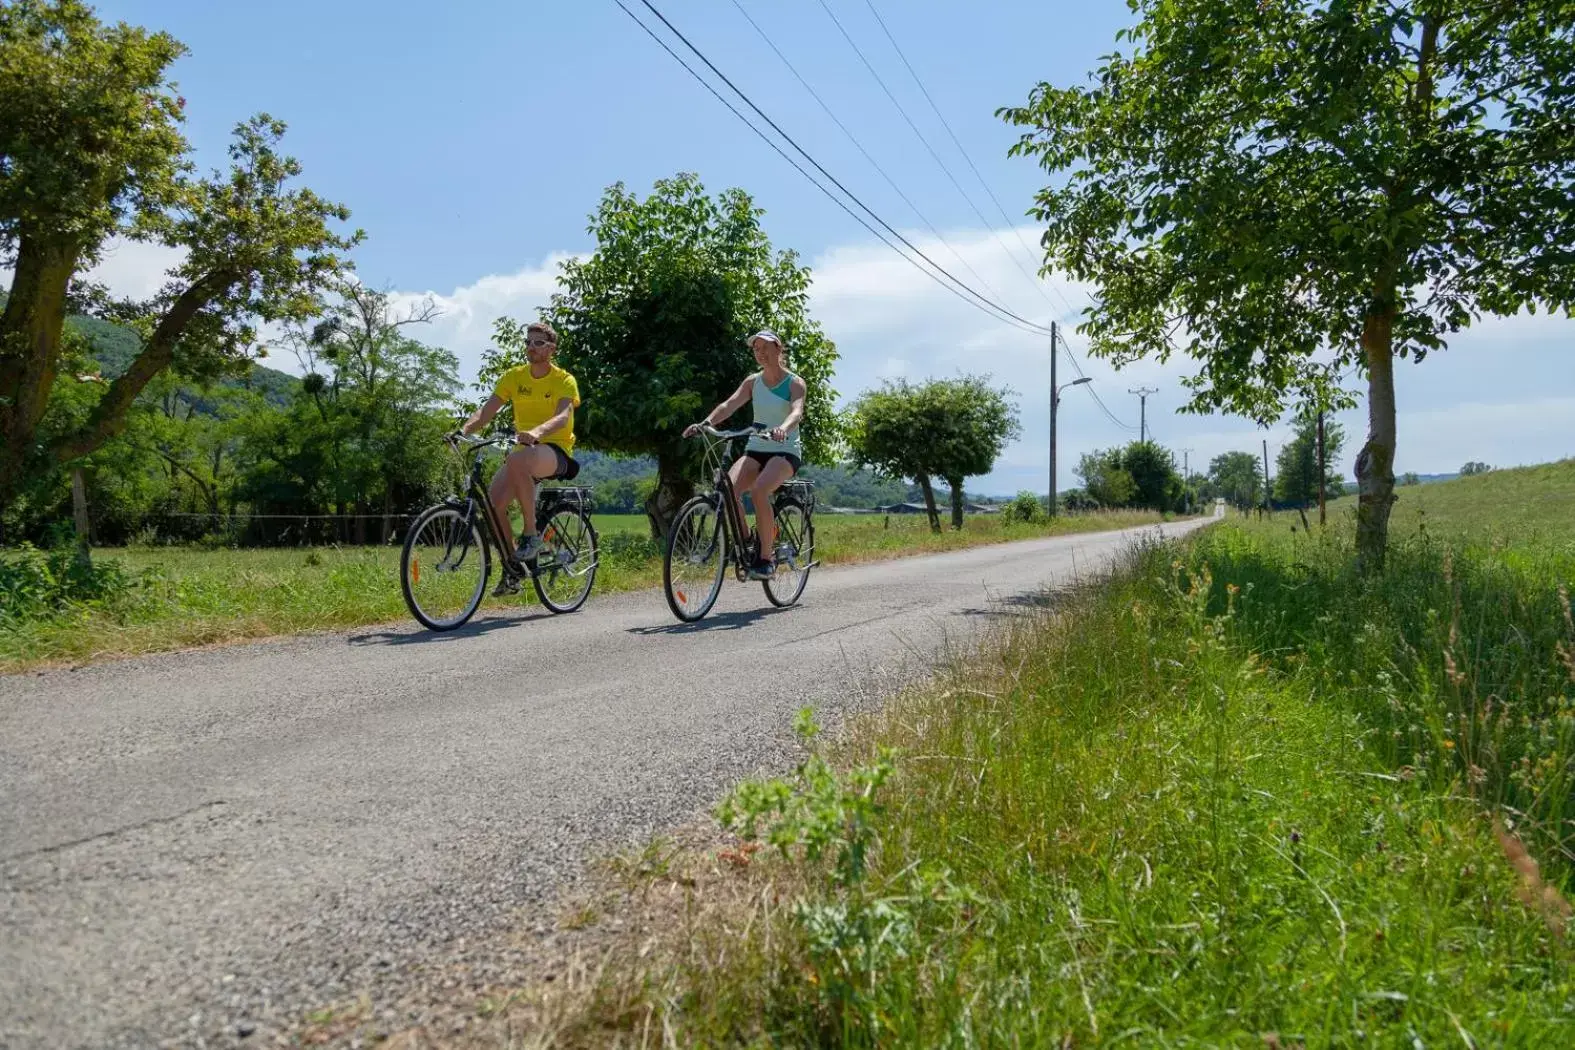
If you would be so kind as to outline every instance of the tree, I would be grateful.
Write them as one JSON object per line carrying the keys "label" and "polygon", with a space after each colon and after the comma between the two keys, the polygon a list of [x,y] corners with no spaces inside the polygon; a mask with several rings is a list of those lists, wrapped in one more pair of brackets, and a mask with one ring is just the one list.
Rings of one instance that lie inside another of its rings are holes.
{"label": "tree", "polygon": [[1488,464],[1480,461],[1469,461],[1461,467],[1459,472],[1461,476],[1473,476],[1487,473],[1494,469]]}
{"label": "tree", "polygon": [[1420,484],[1420,478],[1418,474],[1414,472],[1405,472],[1398,481],[1401,486],[1415,486]]}
{"label": "tree", "polygon": [[914,479],[922,491],[932,531],[940,532],[940,519],[931,478],[945,478],[951,490],[953,529],[962,528],[965,478],[989,473],[1003,446],[1020,432],[1017,409],[1008,399],[1010,391],[990,388],[987,377],[966,376],[955,379],[931,380],[919,386],[903,380],[887,381],[882,387],[863,393],[848,410],[847,439],[858,467],[870,466],[888,476]]}
{"label": "tree", "polygon": [[1158,511],[1170,511],[1180,506],[1183,496],[1183,484],[1172,453],[1152,441],[1134,441],[1121,452],[1121,465],[1133,479],[1135,489],[1133,505]]}
{"label": "tree", "polygon": [[1106,507],[1142,507],[1155,510],[1168,511],[1181,506],[1184,488],[1173,454],[1152,441],[1134,441],[1125,447],[1100,450],[1085,454],[1074,472],[1084,481],[1088,495]]}
{"label": "tree", "polygon": [[1288,397],[1317,402],[1323,374],[1315,352],[1366,374],[1368,437],[1357,458],[1359,564],[1381,571],[1392,504],[1396,445],[1394,358],[1421,359],[1482,314],[1507,315],[1541,306],[1570,314],[1575,307],[1575,150],[1570,147],[1575,100],[1569,0],[1467,3],[1462,0],[1362,0],[1324,5],[1297,0],[1131,0],[1140,22],[1122,33],[1133,54],[1107,56],[1090,87],[1037,86],[1027,105],[1000,114],[1026,130],[1013,152],[1035,157],[1056,179],[1036,197],[1048,263],[1099,286],[1100,296],[1083,327],[1094,352],[1118,363],[1183,351],[1203,365],[1191,382],[1193,411],[1226,409],[1264,420],[1279,417]]}
{"label": "tree", "polygon": [[[345,208],[288,185],[301,171],[294,160],[276,152],[285,125],[264,114],[236,126],[229,174],[192,179],[187,143],[178,130],[185,105],[166,78],[166,70],[186,49],[171,36],[121,24],[106,27],[80,0],[17,0],[0,6],[0,259],[15,269],[9,296],[0,319],[0,514],[17,492],[25,475],[85,456],[123,428],[129,408],[151,379],[171,366],[191,375],[212,375],[249,358],[254,324],[311,315],[321,283],[345,265],[339,254],[361,238],[334,235],[327,223],[349,218]],[[142,348],[123,373],[107,385],[78,427],[40,444],[36,435],[59,371],[64,320],[69,308],[86,304],[141,329]],[[145,303],[112,303],[102,288],[85,288],[77,279],[113,237],[153,241],[184,250],[161,293]]]}
{"label": "tree", "polygon": [[[658,181],[643,201],[616,184],[606,190],[589,226],[598,243],[593,255],[564,262],[547,317],[559,333],[559,363],[576,376],[583,400],[575,421],[577,440],[589,448],[657,458],[658,484],[646,505],[654,536],[661,538],[682,502],[692,494],[698,469],[697,443],[681,438],[681,430],[729,395],[756,366],[744,339],[752,332],[767,326],[784,338],[789,368],[803,378],[808,389],[802,433],[807,460],[828,463],[836,440],[831,378],[837,350],[807,313],[810,273],[791,251],[775,252],[760,224],[762,213],[743,189],[728,189],[712,199],[693,174]],[[495,325],[494,347],[484,358],[484,386],[507,368],[523,361],[523,324],[504,317]]]}
{"label": "tree", "polygon": [[1208,472],[1216,493],[1238,509],[1245,510],[1257,505],[1261,500],[1263,481],[1259,458],[1248,452],[1237,451],[1220,454],[1211,460]]}
{"label": "tree", "polygon": [[[1296,418],[1293,438],[1282,447],[1276,457],[1275,498],[1282,503],[1306,506],[1317,502],[1319,491],[1318,421],[1315,413],[1302,413]],[[1337,494],[1343,488],[1338,472],[1330,468],[1344,445],[1343,427],[1331,420],[1326,420],[1324,426],[1324,492]]]}
{"label": "tree", "polygon": [[1084,454],[1074,472],[1083,481],[1087,496],[1101,506],[1115,508],[1130,506],[1136,497],[1137,487],[1132,475],[1123,467],[1120,449],[1095,450]]}

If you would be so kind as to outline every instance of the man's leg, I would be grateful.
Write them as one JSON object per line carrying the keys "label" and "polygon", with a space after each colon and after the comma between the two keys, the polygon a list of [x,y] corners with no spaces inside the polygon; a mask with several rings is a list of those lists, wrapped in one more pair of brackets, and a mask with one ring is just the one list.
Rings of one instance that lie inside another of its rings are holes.
{"label": "man's leg", "polygon": [[495,474],[489,487],[489,493],[500,533],[499,540],[505,550],[512,550],[514,544],[508,505],[515,499],[514,493],[515,485],[511,474],[515,468],[513,456],[511,454]]}
{"label": "man's leg", "polygon": [[540,444],[518,449],[509,458],[515,469],[513,480],[513,491],[520,504],[524,523],[524,530],[521,540],[522,547],[537,535],[536,510],[537,478],[550,478],[558,472],[557,456],[551,447]]}
{"label": "man's leg", "polygon": [[778,456],[772,458],[760,472],[751,489],[751,493],[756,512],[757,530],[760,540],[761,561],[772,560],[775,545],[776,529],[772,500],[774,493],[786,482],[792,478],[795,472],[791,463],[784,457]]}
{"label": "man's leg", "polygon": [[[739,457],[730,468],[730,473],[737,512],[737,520],[746,527],[748,523],[743,504],[743,493],[751,489],[760,471],[760,464],[746,454]],[[746,537],[740,537],[741,541]]]}

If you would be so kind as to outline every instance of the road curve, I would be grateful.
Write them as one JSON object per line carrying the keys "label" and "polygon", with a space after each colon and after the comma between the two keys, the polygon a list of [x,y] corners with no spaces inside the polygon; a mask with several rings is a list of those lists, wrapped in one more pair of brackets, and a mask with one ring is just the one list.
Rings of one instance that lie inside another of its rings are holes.
{"label": "road curve", "polygon": [[832,720],[927,666],[949,641],[969,637],[1014,597],[1100,570],[1139,534],[1177,536],[1201,521],[1054,538],[815,572],[800,606],[775,611],[756,585],[728,581],[715,611],[698,625],[677,625],[657,591],[596,597],[578,614],[554,618],[533,604],[442,636],[399,625],[0,677],[0,1048],[247,1045],[309,1006],[382,982],[495,931],[572,880],[588,851],[627,843],[689,819],[738,779],[787,760],[792,711],[813,702]]}

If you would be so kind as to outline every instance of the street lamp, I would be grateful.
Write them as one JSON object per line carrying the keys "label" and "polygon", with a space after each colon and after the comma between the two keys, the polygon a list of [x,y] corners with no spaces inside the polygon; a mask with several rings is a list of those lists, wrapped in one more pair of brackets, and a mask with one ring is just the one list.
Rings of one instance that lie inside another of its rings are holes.
{"label": "street lamp", "polygon": [[1050,420],[1049,469],[1049,485],[1047,503],[1048,515],[1054,517],[1057,513],[1056,473],[1057,453],[1057,444],[1056,429],[1057,411],[1062,390],[1069,387],[1091,382],[1091,377],[1083,377],[1059,386],[1055,385],[1055,350],[1052,342]]}

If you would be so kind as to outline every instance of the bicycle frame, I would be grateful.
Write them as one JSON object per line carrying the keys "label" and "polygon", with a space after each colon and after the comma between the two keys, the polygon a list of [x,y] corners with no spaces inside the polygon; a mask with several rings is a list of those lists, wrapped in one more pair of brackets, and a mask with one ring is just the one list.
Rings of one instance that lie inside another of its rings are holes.
{"label": "bicycle frame", "polygon": [[[743,539],[749,533],[747,521],[742,515],[740,501],[731,477],[731,468],[737,457],[732,454],[732,443],[737,440],[768,429],[761,424],[751,424],[748,428],[734,431],[721,431],[711,427],[704,427],[701,432],[710,439],[705,455],[717,458],[718,462],[712,484],[715,495],[725,500],[726,508],[722,514],[725,552],[732,564],[736,578],[741,582],[748,580],[749,562]],[[817,563],[811,562],[807,567],[812,569]]]}

